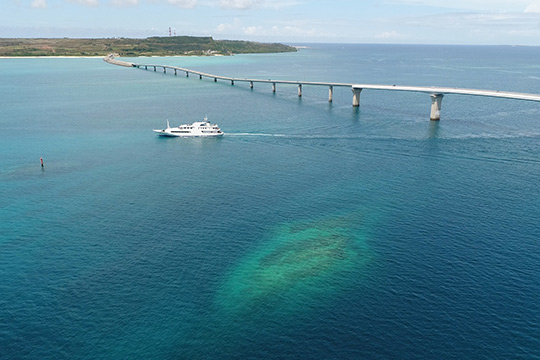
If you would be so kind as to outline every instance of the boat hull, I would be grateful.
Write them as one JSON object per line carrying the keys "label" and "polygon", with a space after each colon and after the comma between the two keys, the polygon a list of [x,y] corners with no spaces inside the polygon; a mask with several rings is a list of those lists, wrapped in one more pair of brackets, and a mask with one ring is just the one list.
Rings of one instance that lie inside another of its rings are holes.
{"label": "boat hull", "polygon": [[203,122],[195,122],[192,124],[187,124],[181,125],[177,127],[170,127],[169,121],[167,119],[167,129],[154,129],[153,131],[157,133],[161,136],[168,137],[218,137],[223,136],[223,133],[217,124],[213,124],[209,123],[207,117],[205,117]]}
{"label": "boat hull", "polygon": [[223,132],[219,133],[212,134],[194,133],[184,133],[180,134],[171,132],[166,130],[167,129],[163,130],[154,129],[153,131],[157,133],[159,136],[168,137],[219,137],[223,136]]}

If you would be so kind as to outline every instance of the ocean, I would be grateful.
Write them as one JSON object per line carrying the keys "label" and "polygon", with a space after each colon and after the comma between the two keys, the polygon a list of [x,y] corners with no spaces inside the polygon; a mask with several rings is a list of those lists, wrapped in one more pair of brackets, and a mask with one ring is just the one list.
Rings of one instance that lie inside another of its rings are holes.
{"label": "ocean", "polygon": [[[539,359],[540,351],[540,103],[456,95],[444,96],[440,122],[429,121],[431,100],[428,94],[363,90],[360,108],[352,108],[352,90],[334,87],[334,101],[329,104],[327,87],[304,86],[301,99],[294,85],[278,85],[274,94],[270,84],[235,83],[112,66],[97,58],[0,59],[0,359]],[[305,44],[297,53],[244,55],[225,57],[172,57],[122,60],[178,66],[220,75],[246,78],[456,87],[540,93],[540,47]],[[160,138],[151,130],[201,120],[206,116],[226,133],[222,138]]]}

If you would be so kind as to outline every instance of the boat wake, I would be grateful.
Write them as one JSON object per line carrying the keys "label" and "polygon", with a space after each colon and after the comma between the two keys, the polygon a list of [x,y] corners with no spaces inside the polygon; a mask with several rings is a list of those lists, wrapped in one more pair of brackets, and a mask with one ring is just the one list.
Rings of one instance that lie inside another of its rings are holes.
{"label": "boat wake", "polygon": [[224,135],[229,136],[250,136],[269,137],[288,137],[291,135],[283,134],[277,134],[257,133],[224,133]]}
{"label": "boat wake", "polygon": [[472,133],[460,135],[453,135],[441,138],[445,139],[457,140],[480,139],[510,139],[531,138],[535,138],[540,137],[540,132],[517,132],[515,133],[480,133],[476,134]]}
{"label": "boat wake", "polygon": [[224,133],[225,136],[244,137],[275,137],[291,139],[365,139],[371,136],[363,134],[347,135],[322,135],[324,134],[316,135],[294,134],[281,134],[259,133]]}
{"label": "boat wake", "polygon": [[[316,135],[294,134],[262,133],[224,133],[225,136],[230,137],[268,137],[294,139],[333,139],[337,140],[342,139],[351,139],[349,140],[362,139],[389,140],[424,140],[427,138],[422,134],[415,136],[391,136],[368,134],[333,135],[323,134]],[[540,133],[538,132],[495,133],[483,133],[451,134],[436,137],[439,139],[444,140],[458,140],[481,139],[508,139],[531,138],[536,138],[540,137]]]}

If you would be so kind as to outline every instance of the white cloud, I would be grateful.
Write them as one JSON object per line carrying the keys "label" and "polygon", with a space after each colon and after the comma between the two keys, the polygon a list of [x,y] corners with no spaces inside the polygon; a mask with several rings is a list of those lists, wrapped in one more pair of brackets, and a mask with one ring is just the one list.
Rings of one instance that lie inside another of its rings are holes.
{"label": "white cloud", "polygon": [[279,2],[277,1],[273,1],[269,3],[267,1],[264,6],[264,7],[268,8],[279,9],[301,5],[302,3],[298,1],[283,1]]}
{"label": "white cloud", "polygon": [[447,13],[433,16],[413,17],[403,20],[403,24],[424,27],[426,26],[431,27],[458,28],[462,29],[467,28],[474,28],[482,30],[490,29],[490,31],[494,29],[498,31],[503,31],[507,28],[511,28],[514,30],[519,30],[524,28],[537,27],[539,19],[538,15],[534,14],[512,13]]}
{"label": "white cloud", "polygon": [[325,35],[319,33],[314,29],[306,29],[301,27],[295,26],[272,26],[271,28],[267,28],[260,26],[251,26],[242,28],[243,34],[253,36],[262,36],[295,37],[307,37],[311,38],[316,37],[322,37]]}
{"label": "white cloud", "polygon": [[111,3],[116,6],[135,6],[139,4],[139,0],[112,0]]}
{"label": "white cloud", "polygon": [[268,9],[278,10],[281,9],[295,6],[301,4],[300,2],[296,1],[287,0],[283,1],[272,1],[262,0],[264,1],[260,1],[260,7]]}
{"label": "white cloud", "polygon": [[[224,9],[241,10],[246,10],[258,8],[261,9],[272,9],[277,10],[299,4],[298,0],[284,0],[280,1],[258,0],[207,0],[203,1],[197,0],[145,0],[149,3],[168,3],[168,4],[185,8],[194,8],[199,5],[211,7],[220,7]],[[126,6],[137,6],[143,2],[144,0],[64,0],[70,3],[93,7],[97,7],[103,4],[108,4],[119,7]],[[43,8],[47,7],[47,0],[32,0],[31,6],[35,8]]]}
{"label": "white cloud", "polygon": [[222,8],[231,9],[239,9],[243,10],[252,8],[257,5],[262,1],[258,0],[220,0],[219,3]]}
{"label": "white cloud", "polygon": [[524,12],[527,13],[540,13],[540,1],[537,1],[530,4],[526,7]]}
{"label": "white cloud", "polygon": [[[525,8],[531,4],[531,0],[459,0],[447,1],[443,3],[439,0],[386,0],[386,3],[391,4],[409,5],[433,7],[434,8],[440,8],[465,10],[505,12],[506,11],[523,12]],[[539,2],[534,0],[532,1],[537,3]]]}
{"label": "white cloud", "polygon": [[[401,30],[413,35],[419,42],[427,42],[431,41],[449,43],[472,44],[535,44],[540,36],[540,14],[519,12],[503,13],[475,12],[455,12],[449,13],[402,18],[399,21],[402,26]],[[431,29],[429,36],[434,40],[430,40],[424,29]],[[450,38],[446,34],[453,34],[455,38]]]}
{"label": "white cloud", "polygon": [[375,36],[375,38],[380,39],[396,39],[403,38],[403,35],[402,35],[395,31],[392,31],[388,32],[384,32]]}
{"label": "white cloud", "polygon": [[245,34],[248,35],[256,35],[258,32],[259,31],[257,27],[255,26],[251,26],[243,29]]}
{"label": "white cloud", "polygon": [[232,24],[225,24],[223,23],[218,25],[216,29],[218,33],[223,33],[230,32],[236,29],[239,29],[241,24],[241,21],[237,18],[235,18]]}
{"label": "white cloud", "polygon": [[299,21],[292,21],[284,22],[281,24],[275,22],[273,26],[255,25],[246,25],[242,23],[241,18],[234,18],[233,22],[219,24],[216,28],[217,33],[230,36],[241,35],[245,35],[251,37],[291,37],[300,38],[304,37],[313,38],[319,37],[324,38],[330,37],[336,34],[323,33],[310,26],[314,22],[305,20]]}
{"label": "white cloud", "polygon": [[185,8],[193,8],[197,5],[198,1],[199,0],[168,0],[168,3]]}
{"label": "white cloud", "polygon": [[99,0],[68,0],[69,2],[83,5],[87,6],[91,6],[94,7],[99,6]]}
{"label": "white cloud", "polygon": [[46,0],[34,0],[31,5],[34,8],[45,8],[47,7],[47,3]]}
{"label": "white cloud", "polygon": [[305,36],[312,37],[317,35],[317,31],[314,29],[307,29],[295,26],[292,26],[278,27],[275,26],[271,29],[278,34],[283,35]]}
{"label": "white cloud", "polygon": [[259,0],[219,0],[219,6],[225,9],[233,9],[246,10],[254,8],[259,8],[274,9],[276,10],[297,5],[299,4],[298,1],[292,0],[277,1]]}

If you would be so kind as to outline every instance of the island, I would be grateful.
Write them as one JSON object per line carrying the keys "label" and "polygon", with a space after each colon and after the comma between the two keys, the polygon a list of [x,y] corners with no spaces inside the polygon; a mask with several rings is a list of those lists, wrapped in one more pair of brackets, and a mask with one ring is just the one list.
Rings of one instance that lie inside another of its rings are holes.
{"label": "island", "polygon": [[143,39],[125,38],[98,38],[94,39],[74,38],[0,38],[0,57],[66,56],[105,56],[111,53],[115,53],[125,57],[148,56],[230,55],[236,54],[294,52],[298,50],[294,47],[278,43],[265,43],[236,40],[216,40],[211,37],[175,36],[167,37],[151,37]]}

